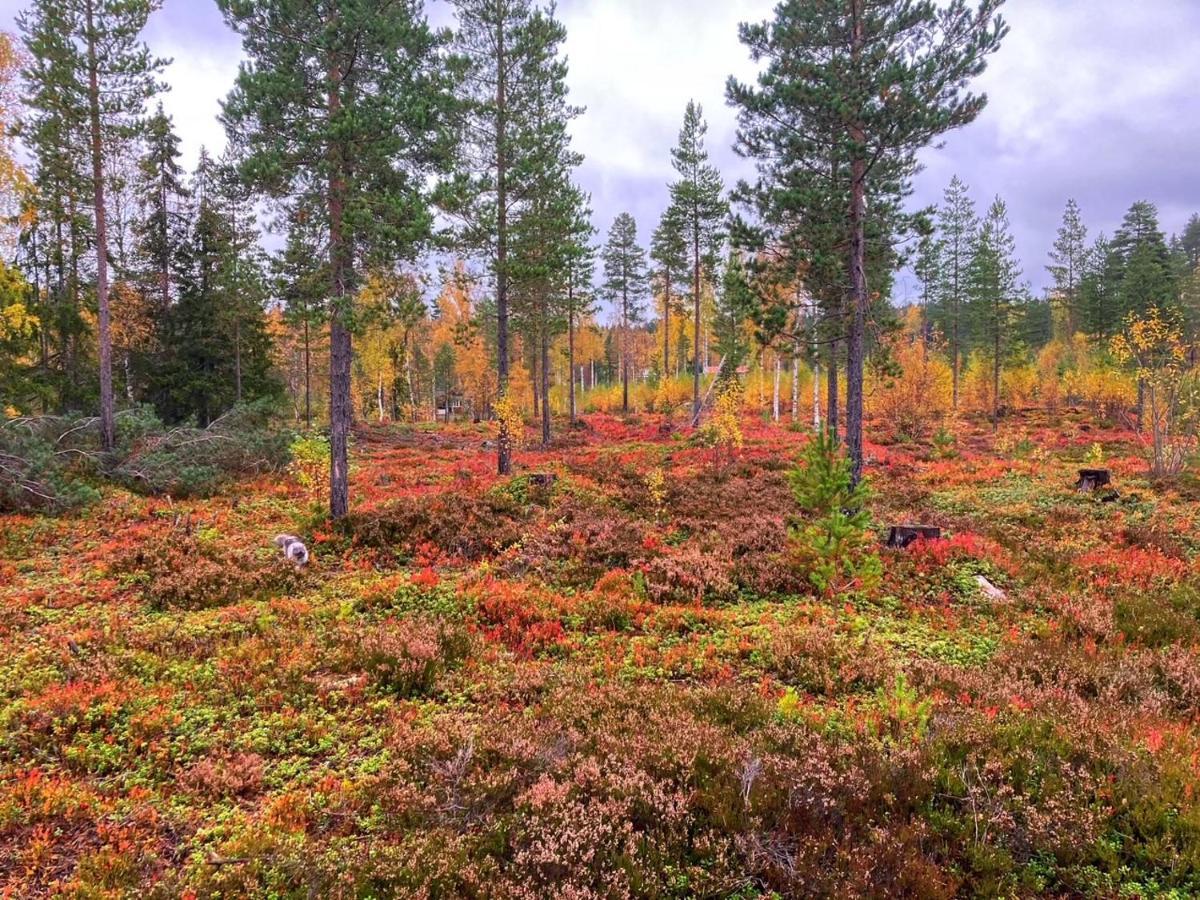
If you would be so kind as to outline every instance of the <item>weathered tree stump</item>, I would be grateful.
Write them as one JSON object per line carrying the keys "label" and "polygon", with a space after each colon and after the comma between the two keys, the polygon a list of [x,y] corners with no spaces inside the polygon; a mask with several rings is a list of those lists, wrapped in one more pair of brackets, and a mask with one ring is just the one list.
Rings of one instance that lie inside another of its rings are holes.
{"label": "weathered tree stump", "polygon": [[1108,486],[1111,482],[1110,472],[1106,469],[1088,469],[1079,469],[1079,478],[1075,485],[1077,491],[1088,493],[1102,487]]}
{"label": "weathered tree stump", "polygon": [[903,549],[919,539],[930,540],[936,540],[941,538],[941,531],[940,527],[911,524],[890,526],[886,547]]}

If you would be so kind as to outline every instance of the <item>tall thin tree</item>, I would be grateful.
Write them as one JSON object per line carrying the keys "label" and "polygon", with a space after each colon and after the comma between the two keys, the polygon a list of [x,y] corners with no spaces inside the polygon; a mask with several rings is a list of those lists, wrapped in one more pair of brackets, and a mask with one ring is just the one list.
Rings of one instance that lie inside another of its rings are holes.
{"label": "tall thin tree", "polygon": [[352,334],[358,269],[373,259],[391,264],[413,256],[431,237],[431,178],[450,164],[454,142],[448,119],[452,86],[443,48],[450,35],[430,29],[419,0],[359,0],[353,3],[314,3],[303,0],[217,0],[227,23],[241,36],[247,59],[223,108],[222,118],[246,181],[267,196],[283,200],[318,190],[323,201],[320,212],[327,239],[330,308],[330,512],[337,519],[349,510],[349,437],[353,413],[351,399]]}

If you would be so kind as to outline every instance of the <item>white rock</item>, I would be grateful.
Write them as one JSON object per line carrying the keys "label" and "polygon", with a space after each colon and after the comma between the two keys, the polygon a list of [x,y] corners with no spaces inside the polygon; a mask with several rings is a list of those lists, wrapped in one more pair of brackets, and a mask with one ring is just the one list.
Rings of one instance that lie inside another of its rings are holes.
{"label": "white rock", "polygon": [[989,600],[998,602],[1006,600],[1007,596],[1006,592],[994,585],[984,575],[976,575],[975,579],[983,595]]}

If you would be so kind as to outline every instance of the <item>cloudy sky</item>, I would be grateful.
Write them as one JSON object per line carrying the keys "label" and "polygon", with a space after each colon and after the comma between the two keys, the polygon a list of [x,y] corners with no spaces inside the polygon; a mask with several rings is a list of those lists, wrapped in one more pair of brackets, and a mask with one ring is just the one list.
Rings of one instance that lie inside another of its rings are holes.
{"label": "cloudy sky", "polygon": [[[1007,200],[1027,278],[1036,289],[1044,286],[1044,259],[1067,197],[1078,199],[1091,231],[1113,232],[1130,202],[1147,198],[1158,205],[1164,230],[1171,234],[1200,208],[1200,0],[1009,0],[1004,10],[1012,32],[978,85],[991,99],[978,121],[922,155],[926,168],[917,180],[914,204],[934,203],[955,172],[969,184],[981,208],[997,193]],[[666,202],[666,185],[673,176],[669,157],[689,97],[701,102],[710,123],[709,146],[728,183],[750,171],[733,153],[734,113],[724,103],[724,82],[730,74],[749,80],[755,72],[736,36],[737,22],[768,18],[775,0],[560,0],[559,13],[567,28],[573,100],[588,110],[574,125],[576,146],[587,156],[579,178],[592,195],[597,227],[603,234],[618,211],[633,212],[645,241]],[[189,164],[203,144],[217,151],[225,141],[215,115],[237,71],[241,47],[210,0],[167,0],[147,29],[146,39],[156,53],[174,58],[167,77],[173,89],[164,100],[181,135]],[[23,0],[0,0],[0,22],[11,22]],[[451,21],[447,3],[431,2],[430,17],[441,24]],[[897,288],[898,300],[915,288],[903,277]]]}

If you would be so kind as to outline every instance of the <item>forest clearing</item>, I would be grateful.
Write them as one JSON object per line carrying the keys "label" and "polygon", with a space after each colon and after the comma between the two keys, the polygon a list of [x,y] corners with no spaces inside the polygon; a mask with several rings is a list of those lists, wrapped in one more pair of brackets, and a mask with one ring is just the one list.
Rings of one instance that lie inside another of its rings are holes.
{"label": "forest clearing", "polygon": [[1200,895],[1200,185],[1197,175],[1200,3],[1184,0],[310,0],[20,0],[0,0],[0,899],[619,900],[638,898],[1192,898]]}
{"label": "forest clearing", "polygon": [[[885,522],[937,523],[944,539],[867,551],[882,563],[872,586],[827,596],[805,582],[800,513],[787,480],[807,431],[747,421],[743,447],[715,471],[712,452],[655,417],[592,416],[552,448],[520,451],[514,478],[496,475],[486,427],[370,428],[358,436],[351,519],[309,533],[315,503],[295,475],[250,481],[209,500],[173,503],[114,490],[85,518],[0,517],[4,762],[0,807],[6,892],[183,896],[545,895],[575,896],[962,895],[1189,895],[1197,888],[1200,665],[1199,485],[1153,489],[1134,435],[1090,425],[1088,415],[1024,412],[1001,427],[969,426],[950,450],[922,441],[869,447],[873,545]],[[311,534],[312,563],[302,571],[285,564],[265,537],[284,527]],[[1101,458],[1121,496],[1112,502],[1075,489],[1078,469]],[[556,475],[550,488],[535,487],[530,473]]]}

